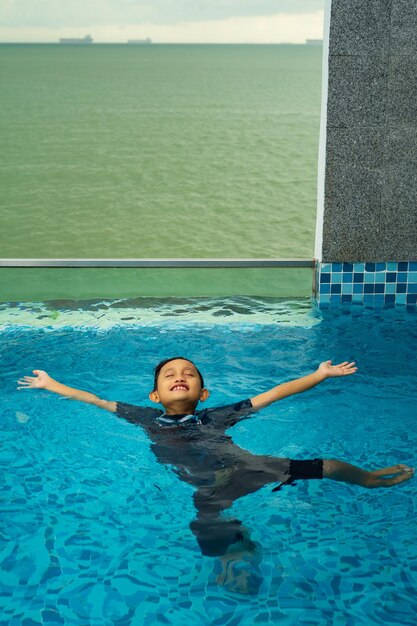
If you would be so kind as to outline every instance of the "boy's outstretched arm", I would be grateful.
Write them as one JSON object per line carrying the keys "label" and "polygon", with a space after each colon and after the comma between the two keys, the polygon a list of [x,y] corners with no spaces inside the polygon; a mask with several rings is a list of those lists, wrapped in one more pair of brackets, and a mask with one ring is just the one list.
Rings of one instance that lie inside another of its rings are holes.
{"label": "boy's outstretched arm", "polygon": [[251,399],[252,406],[256,409],[260,409],[286,397],[303,392],[316,386],[328,378],[347,376],[355,373],[357,369],[354,362],[344,362],[333,366],[331,361],[324,361],[316,371],[308,375],[279,385],[271,389],[252,398]]}
{"label": "boy's outstretched arm", "polygon": [[29,376],[25,376],[18,381],[18,389],[33,388],[45,389],[71,399],[76,400],[97,406],[112,412],[116,412],[116,402],[101,399],[94,394],[67,386],[53,379],[44,370],[33,370],[34,377]]}

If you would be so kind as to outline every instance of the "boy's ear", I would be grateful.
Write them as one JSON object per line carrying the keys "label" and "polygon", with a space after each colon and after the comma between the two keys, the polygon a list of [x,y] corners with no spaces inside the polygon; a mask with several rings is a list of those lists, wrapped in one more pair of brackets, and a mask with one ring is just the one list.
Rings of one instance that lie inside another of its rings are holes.
{"label": "boy's ear", "polygon": [[203,388],[201,392],[200,399],[201,402],[203,402],[209,397],[209,393],[208,389],[204,388]]}
{"label": "boy's ear", "polygon": [[154,390],[148,394],[150,395],[148,396],[151,401],[155,403],[159,403],[160,402],[159,397],[158,391]]}

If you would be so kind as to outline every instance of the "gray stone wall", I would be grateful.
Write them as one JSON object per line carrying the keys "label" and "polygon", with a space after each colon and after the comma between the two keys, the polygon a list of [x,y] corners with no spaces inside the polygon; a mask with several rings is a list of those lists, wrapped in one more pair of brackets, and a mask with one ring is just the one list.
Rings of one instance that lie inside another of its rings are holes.
{"label": "gray stone wall", "polygon": [[325,184],[322,261],[400,261],[417,260],[417,0],[332,0],[330,29]]}

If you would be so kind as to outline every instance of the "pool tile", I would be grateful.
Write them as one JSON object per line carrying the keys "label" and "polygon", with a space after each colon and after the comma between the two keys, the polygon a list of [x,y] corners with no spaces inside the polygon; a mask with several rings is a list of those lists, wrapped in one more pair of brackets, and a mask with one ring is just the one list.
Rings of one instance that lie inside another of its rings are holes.
{"label": "pool tile", "polygon": [[367,307],[400,306],[406,305],[409,309],[417,306],[417,262],[382,262],[330,263],[318,264],[316,277],[320,303],[329,304],[333,307],[348,304],[362,304]]}

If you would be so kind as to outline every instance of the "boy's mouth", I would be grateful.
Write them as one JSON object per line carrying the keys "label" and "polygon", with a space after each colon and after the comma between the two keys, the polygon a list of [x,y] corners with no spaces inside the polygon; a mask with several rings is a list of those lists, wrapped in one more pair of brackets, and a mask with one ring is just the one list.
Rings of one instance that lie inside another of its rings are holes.
{"label": "boy's mouth", "polygon": [[187,385],[183,384],[177,384],[172,387],[171,386],[171,391],[187,390],[188,391],[189,389]]}

